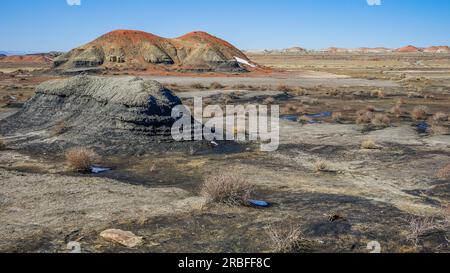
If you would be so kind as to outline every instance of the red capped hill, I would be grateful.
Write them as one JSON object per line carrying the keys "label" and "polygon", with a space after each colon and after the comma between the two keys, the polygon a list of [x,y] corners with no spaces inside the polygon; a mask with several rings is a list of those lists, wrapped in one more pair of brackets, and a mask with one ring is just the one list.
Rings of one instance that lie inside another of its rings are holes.
{"label": "red capped hill", "polygon": [[422,50],[417,47],[410,45],[403,47],[396,50],[396,52],[405,53],[413,53],[422,52],[420,51]]}
{"label": "red capped hill", "polygon": [[146,68],[167,69],[181,69],[203,71],[244,72],[252,69],[253,63],[238,49],[229,43],[205,32],[196,31],[174,39],[165,38],[141,31],[129,30],[117,30],[108,33],[83,46],[76,48],[54,60],[54,66],[58,69],[66,69],[100,67]]}

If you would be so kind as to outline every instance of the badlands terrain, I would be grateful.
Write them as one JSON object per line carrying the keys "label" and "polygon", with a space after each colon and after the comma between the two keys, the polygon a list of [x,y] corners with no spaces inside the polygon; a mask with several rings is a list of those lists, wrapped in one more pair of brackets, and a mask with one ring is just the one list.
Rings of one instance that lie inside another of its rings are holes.
{"label": "badlands terrain", "polygon": [[[375,241],[379,243],[382,252],[450,252],[450,121],[450,54],[419,52],[357,53],[244,53],[205,34],[194,33],[175,39],[165,39],[138,32],[119,31],[60,56],[38,56],[0,61],[0,252],[68,252],[67,243],[76,241],[84,252],[369,252],[368,243]],[[214,145],[206,141],[174,143],[166,133],[171,124],[169,110],[180,102],[191,108],[194,96],[202,96],[204,104],[234,105],[260,104],[281,105],[280,149],[269,153],[261,152],[256,142],[225,142]],[[272,206],[264,208],[211,201],[202,189],[202,182],[222,178],[226,180],[245,181],[253,186],[252,199],[269,201]],[[111,170],[97,174],[74,171],[66,160],[67,152],[73,147],[92,149],[97,155],[94,163]],[[104,239],[100,234],[107,229],[130,231],[142,240],[137,246],[127,247]],[[155,39],[158,43],[137,43],[152,50],[130,50],[114,43],[123,39]],[[71,75],[82,70],[96,75]],[[152,104],[145,103],[151,97]]]}

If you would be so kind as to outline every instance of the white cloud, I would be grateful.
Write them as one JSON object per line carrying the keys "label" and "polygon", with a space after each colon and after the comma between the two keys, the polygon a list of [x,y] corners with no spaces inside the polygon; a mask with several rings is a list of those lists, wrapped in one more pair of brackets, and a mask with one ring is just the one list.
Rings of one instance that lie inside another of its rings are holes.
{"label": "white cloud", "polygon": [[382,0],[367,0],[367,4],[371,6],[380,6],[382,4],[381,1]]}
{"label": "white cloud", "polygon": [[67,4],[71,6],[80,6],[81,4],[81,0],[66,0]]}

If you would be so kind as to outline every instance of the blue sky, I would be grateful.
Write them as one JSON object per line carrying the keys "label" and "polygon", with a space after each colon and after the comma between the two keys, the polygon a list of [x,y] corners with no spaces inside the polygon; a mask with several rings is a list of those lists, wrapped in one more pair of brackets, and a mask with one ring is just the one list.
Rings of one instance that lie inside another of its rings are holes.
{"label": "blue sky", "polygon": [[88,42],[100,35],[115,29],[136,29],[149,32],[165,37],[176,37],[194,30],[203,30],[227,40],[242,49],[283,48],[299,45],[307,48],[376,46],[397,47],[409,44],[420,46],[439,45],[450,45],[450,0],[381,0],[381,6],[369,6],[365,0],[181,0],[81,0],[81,6],[69,6],[66,0],[1,0],[0,5],[2,12],[0,19],[0,50],[38,51],[67,50]]}

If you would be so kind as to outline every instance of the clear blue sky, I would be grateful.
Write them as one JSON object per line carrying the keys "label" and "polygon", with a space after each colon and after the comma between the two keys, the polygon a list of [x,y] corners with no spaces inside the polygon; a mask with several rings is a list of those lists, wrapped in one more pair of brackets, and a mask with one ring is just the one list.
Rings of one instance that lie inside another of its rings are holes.
{"label": "clear blue sky", "polygon": [[1,0],[0,33],[0,50],[38,51],[67,50],[88,42],[100,35],[115,29],[138,29],[166,37],[176,37],[194,30],[203,30],[227,40],[242,49],[283,48],[299,45],[307,48],[376,46],[399,47],[408,44],[420,46],[437,45],[450,45],[450,0],[382,0],[381,6],[369,6],[365,0],[182,0],[81,0],[81,6],[69,6],[66,0]]}

